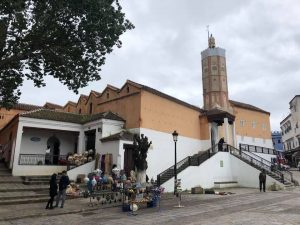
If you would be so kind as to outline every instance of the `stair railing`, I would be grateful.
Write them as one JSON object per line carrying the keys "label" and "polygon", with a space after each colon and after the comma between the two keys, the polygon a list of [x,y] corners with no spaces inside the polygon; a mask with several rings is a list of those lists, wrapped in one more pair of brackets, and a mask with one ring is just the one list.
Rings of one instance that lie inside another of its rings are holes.
{"label": "stair railing", "polygon": [[275,175],[276,175],[278,181],[282,182],[284,181],[282,180],[287,181],[294,183],[293,177],[291,172],[287,171],[281,171],[273,167],[272,166],[271,162],[264,159],[258,156],[253,157],[254,154],[248,152],[242,151],[240,150],[242,149],[237,149],[232,146],[228,145],[227,147],[232,155],[234,155],[243,160],[248,162],[251,165],[259,168],[260,169],[264,169],[269,173]]}
{"label": "stair railing", "polygon": [[258,146],[245,144],[240,143],[239,146],[239,148],[245,151],[252,152],[268,154],[271,154],[276,155],[277,151],[274,149]]}
{"label": "stair railing", "polygon": [[[195,154],[192,156],[188,156],[183,159],[177,163],[177,173],[179,173],[183,171],[185,169],[190,166],[198,166],[203,162],[214,154],[215,153],[211,153],[211,148],[209,148],[209,149],[205,151],[201,151],[196,154]],[[173,165],[156,176],[158,185],[160,185],[170,179],[174,176],[174,165]],[[162,179],[165,178],[165,180]]]}

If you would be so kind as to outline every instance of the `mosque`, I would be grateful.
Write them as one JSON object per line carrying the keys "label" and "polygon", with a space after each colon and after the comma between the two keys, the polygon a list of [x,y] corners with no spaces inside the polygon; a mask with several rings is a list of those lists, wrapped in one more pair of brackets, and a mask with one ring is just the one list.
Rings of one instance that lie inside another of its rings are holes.
{"label": "mosque", "polygon": [[[19,104],[9,111],[0,109],[0,142],[3,152],[2,157],[6,163],[12,170],[12,174],[17,176],[36,175],[46,175],[64,170],[66,165],[58,165],[59,158],[56,159],[56,166],[44,165],[43,160],[46,148],[50,146],[52,154],[62,156],[72,153],[80,153],[93,148],[98,154],[111,154],[112,163],[121,168],[132,169],[132,162],[130,149],[124,149],[124,145],[131,144],[133,134],[143,134],[153,142],[148,152],[148,167],[147,174],[151,179],[174,164],[174,144],[172,134],[175,129],[179,134],[177,143],[177,156],[178,162],[185,158],[206,150],[217,144],[219,139],[223,137],[226,143],[237,148],[241,144],[273,148],[270,126],[270,113],[252,105],[229,99],[228,82],[226,63],[225,49],[216,46],[214,37],[210,36],[208,40],[208,48],[201,52],[202,68],[203,99],[204,107],[195,106],[142,84],[127,80],[122,87],[115,87],[109,84],[102,92],[91,91],[89,95],[81,95],[77,102],[68,102],[63,106],[47,103],[42,107],[24,104]],[[220,180],[236,180],[240,178],[231,172],[220,179],[220,175],[213,174],[211,179]],[[227,156],[228,160],[218,158],[215,164],[226,163],[233,164]],[[74,174],[88,171],[92,168],[84,165],[82,170],[78,169]],[[234,170],[231,166],[228,171]],[[68,175],[72,176],[71,170]],[[240,170],[237,166],[235,170]]]}

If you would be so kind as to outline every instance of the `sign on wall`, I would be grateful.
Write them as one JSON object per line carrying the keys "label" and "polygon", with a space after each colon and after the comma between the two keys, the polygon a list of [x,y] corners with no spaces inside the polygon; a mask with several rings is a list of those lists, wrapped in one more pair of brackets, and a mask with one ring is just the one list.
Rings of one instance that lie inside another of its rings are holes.
{"label": "sign on wall", "polygon": [[39,142],[41,139],[42,138],[36,137],[31,137],[30,140],[34,142]]}

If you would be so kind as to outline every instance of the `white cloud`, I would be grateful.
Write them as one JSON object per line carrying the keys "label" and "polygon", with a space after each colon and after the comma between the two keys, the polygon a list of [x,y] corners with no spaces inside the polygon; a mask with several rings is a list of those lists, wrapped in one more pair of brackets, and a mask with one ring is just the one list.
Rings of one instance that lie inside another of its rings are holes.
{"label": "white cloud", "polygon": [[[222,1],[216,0],[204,1],[192,0],[188,1],[180,0],[133,0],[129,1],[120,1],[128,18],[135,24],[136,28],[122,36],[123,47],[114,51],[108,58],[101,74],[102,80],[91,83],[88,87],[80,89],[80,93],[88,94],[91,89],[101,92],[108,83],[118,87],[122,86],[127,79],[139,82],[198,106],[202,106],[201,51],[207,48],[207,40],[206,25],[210,23],[210,30],[214,35],[218,46],[226,49],[229,90],[229,95],[231,99],[251,104],[271,112],[271,125],[273,130],[279,130],[279,123],[288,113],[288,103],[294,95],[299,94],[300,72],[299,56],[300,46],[299,14],[300,4],[297,0],[254,0],[246,1],[234,0]],[[69,100],[77,101],[78,97],[57,81],[52,78],[47,78],[47,87],[39,89],[33,88],[30,82],[25,82],[21,101],[40,105],[47,101],[54,102],[63,105]]]}

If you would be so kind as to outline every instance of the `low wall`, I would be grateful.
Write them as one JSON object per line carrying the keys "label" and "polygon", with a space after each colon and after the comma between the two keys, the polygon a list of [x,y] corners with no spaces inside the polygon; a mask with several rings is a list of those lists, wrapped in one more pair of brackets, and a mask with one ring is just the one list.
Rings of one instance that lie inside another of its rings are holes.
{"label": "low wall", "polygon": [[63,166],[37,165],[18,165],[13,168],[12,173],[13,176],[36,176],[51,175],[54,173],[60,173],[64,170],[67,170],[67,166]]}
{"label": "low wall", "polygon": [[92,161],[85,164],[72,169],[68,171],[67,172],[68,175],[70,180],[72,180],[76,181],[78,174],[83,174],[87,175],[89,173],[94,171],[95,165],[95,160]]}

